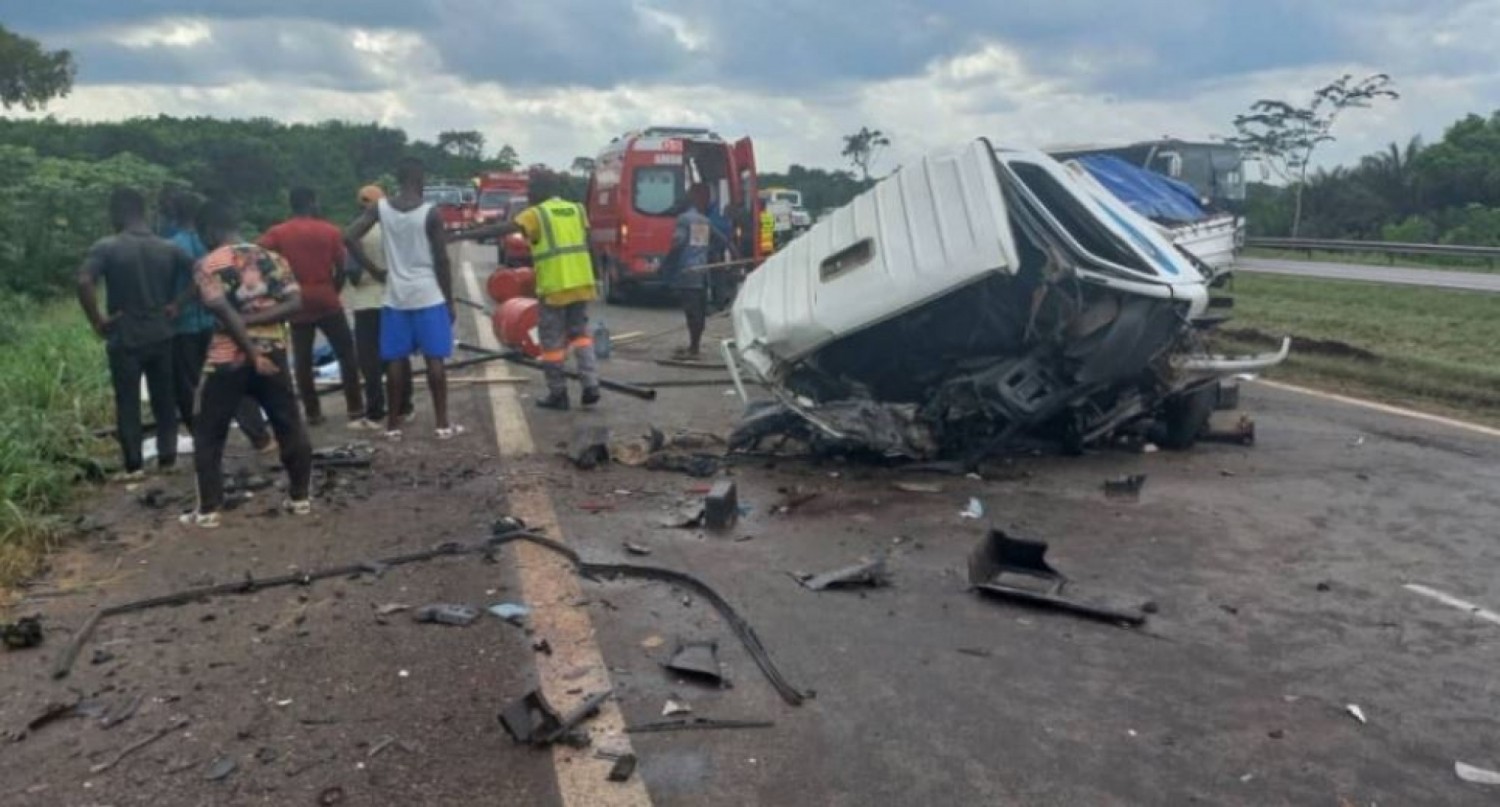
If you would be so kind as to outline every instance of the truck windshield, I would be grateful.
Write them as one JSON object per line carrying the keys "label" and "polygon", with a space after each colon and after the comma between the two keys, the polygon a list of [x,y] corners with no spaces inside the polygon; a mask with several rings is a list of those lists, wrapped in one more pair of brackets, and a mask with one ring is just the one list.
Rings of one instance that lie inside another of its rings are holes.
{"label": "truck windshield", "polygon": [[424,201],[438,205],[458,205],[462,203],[462,192],[456,188],[429,188],[423,191]]}
{"label": "truck windshield", "polygon": [[636,211],[645,215],[657,216],[668,215],[677,207],[683,193],[682,171],[681,167],[663,166],[638,167],[634,172],[633,183],[633,204]]}
{"label": "truck windshield", "polygon": [[514,194],[506,191],[486,190],[479,195],[478,202],[478,208],[485,210],[505,210]]}

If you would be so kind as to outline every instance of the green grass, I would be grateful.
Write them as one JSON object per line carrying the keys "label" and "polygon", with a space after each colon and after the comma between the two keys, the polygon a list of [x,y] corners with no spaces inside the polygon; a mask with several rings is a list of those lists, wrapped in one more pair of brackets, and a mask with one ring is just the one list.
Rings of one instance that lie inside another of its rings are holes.
{"label": "green grass", "polygon": [[1500,320],[1500,296],[1490,294],[1245,273],[1234,278],[1235,318],[1226,325],[1221,339],[1234,346],[1264,346],[1268,337],[1293,336],[1292,358],[1269,375],[1500,424]]}
{"label": "green grass", "polygon": [[38,304],[0,297],[0,587],[7,586],[34,572],[41,556],[60,535],[60,512],[70,501],[87,468],[112,446],[91,436],[92,430],[112,420],[111,394],[102,345],[88,328],[76,304],[67,301]]}
{"label": "green grass", "polygon": [[1333,263],[1436,269],[1485,273],[1500,273],[1500,260],[1493,264],[1484,259],[1410,255],[1395,256],[1394,262],[1384,253],[1312,251],[1260,248],[1246,248],[1241,254],[1248,257]]}

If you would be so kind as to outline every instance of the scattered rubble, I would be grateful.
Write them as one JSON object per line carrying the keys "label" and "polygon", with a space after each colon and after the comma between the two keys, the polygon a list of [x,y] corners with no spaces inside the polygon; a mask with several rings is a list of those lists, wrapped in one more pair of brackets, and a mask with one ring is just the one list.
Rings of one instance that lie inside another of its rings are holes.
{"label": "scattered rubble", "polygon": [[29,649],[39,646],[44,641],[44,633],[39,617],[35,616],[20,617],[15,623],[0,623],[0,639],[8,650]]}
{"label": "scattered rubble", "polygon": [[[1013,538],[998,529],[993,529],[969,558],[969,581],[972,589],[981,593],[1038,607],[1048,608],[1089,618],[1134,627],[1144,624],[1146,617],[1141,613],[1076,600],[1062,596],[1067,579],[1045,561],[1048,545],[1044,542]],[[1025,587],[1010,580],[1006,575],[1043,583],[1043,588]]]}
{"label": "scattered rubble", "polygon": [[688,730],[745,729],[773,728],[776,724],[771,721],[722,719],[703,717],[691,717],[686,719],[652,722],[631,726],[626,729],[626,733],[643,733]]}
{"label": "scattered rubble", "polygon": [[670,670],[700,681],[721,687],[728,687],[730,684],[723,674],[717,655],[718,646],[716,641],[688,641],[679,643],[671,658],[663,666]]}
{"label": "scattered rubble", "polygon": [[595,714],[612,692],[606,690],[590,695],[566,715],[561,714],[549,704],[540,691],[533,690],[505,707],[499,715],[501,724],[517,743],[526,743],[540,747],[562,742],[572,745],[585,746],[590,742],[587,734],[574,731],[580,723]]}
{"label": "scattered rubble", "polygon": [[1496,786],[1500,786],[1500,772],[1475,767],[1460,761],[1456,761],[1454,767],[1456,776],[1463,781],[1478,784]]}
{"label": "scattered rubble", "polygon": [[734,524],[739,514],[737,487],[734,482],[726,480],[715,483],[704,500],[704,525],[709,529],[719,530],[726,529]]}
{"label": "scattered rubble", "polygon": [[1105,480],[1102,487],[1107,498],[1119,498],[1138,499],[1147,479],[1146,474],[1133,474]]}
{"label": "scattered rubble", "polygon": [[503,602],[490,605],[488,611],[499,618],[518,626],[523,626],[525,618],[532,614],[529,606],[518,603]]}
{"label": "scattered rubble", "polygon": [[884,556],[873,559],[861,559],[858,563],[816,575],[794,575],[802,585],[810,590],[819,591],[831,588],[872,587],[881,587],[889,584],[889,576]]}
{"label": "scattered rubble", "polygon": [[431,623],[455,626],[467,626],[477,619],[479,614],[477,609],[469,605],[448,603],[435,603],[418,608],[413,613],[413,620],[419,623]]}

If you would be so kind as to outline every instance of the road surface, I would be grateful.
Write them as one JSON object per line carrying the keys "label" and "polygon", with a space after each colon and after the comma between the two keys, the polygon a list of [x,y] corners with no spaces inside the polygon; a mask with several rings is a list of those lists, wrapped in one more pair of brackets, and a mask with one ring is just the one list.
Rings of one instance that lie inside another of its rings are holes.
{"label": "road surface", "polygon": [[1500,273],[1484,273],[1390,266],[1332,263],[1251,257],[1239,257],[1234,266],[1239,271],[1278,274],[1327,279],[1347,280],[1487,292],[1500,292]]}
{"label": "road surface", "polygon": [[[1495,791],[1457,779],[1454,762],[1500,770],[1500,720],[1494,712],[1494,670],[1500,667],[1499,606],[1500,438],[1259,385],[1245,385],[1242,402],[1259,423],[1257,447],[1206,444],[1186,453],[1097,451],[1081,457],[1024,456],[988,469],[984,479],[919,475],[863,464],[760,457],[729,466],[745,515],[725,533],[662,526],[680,505],[699,500],[705,479],[620,465],[579,472],[557,453],[582,425],[606,425],[615,437],[685,429],[724,433],[742,409],[724,385],[663,387],[655,403],[609,394],[599,411],[535,412],[529,404],[541,390],[531,371],[495,366],[455,390],[454,406],[470,433],[454,444],[432,440],[426,399],[403,444],[383,445],[371,475],[323,482],[312,519],[259,517],[269,501],[232,513],[217,533],[186,532],[118,487],[98,489],[89,515],[106,526],[72,543],[14,611],[41,613],[50,635],[45,649],[0,653],[0,731],[15,730],[56,702],[144,698],[137,715],[110,730],[85,717],[63,717],[0,749],[6,805],[318,804],[321,797],[358,805],[788,805],[1494,804]],[[816,696],[790,707],[772,689],[722,618],[692,591],[630,579],[579,580],[557,559],[509,546],[492,559],[454,558],[300,588],[262,591],[106,620],[67,682],[50,681],[46,664],[94,606],[186,587],[383,556],[480,536],[502,512],[517,512],[594,560],[652,564],[698,575],[740,611],[791,684]],[[1073,595],[1153,611],[1138,632],[980,598],[966,589],[966,558],[990,524],[1051,543],[1050,562],[1069,576]],[[629,785],[611,784],[593,750],[535,750],[511,743],[494,715],[533,686],[564,706],[607,685],[615,698],[588,726],[596,747],[631,748],[641,763]],[[680,335],[617,346],[605,372],[631,382],[717,380],[723,372],[662,366]],[[439,601],[530,604],[524,630],[487,615],[467,628],[420,624],[377,608]],[[870,591],[806,591],[788,573],[821,571],[887,553],[894,584]],[[686,681],[662,668],[677,641],[714,640],[732,689]],[[772,728],[623,734],[620,727],[661,720],[668,699],[688,703],[696,717],[773,721]],[[670,308],[597,308],[613,333],[666,331],[681,320]],[[192,723],[97,774],[89,771],[180,715]],[[1102,481],[1134,472],[1149,476],[1139,502],[1105,499]],[[319,446],[351,440],[339,423],[318,429]],[[460,256],[481,274],[489,251],[469,247]],[[986,508],[982,522],[959,517],[972,497]],[[238,767],[220,781],[208,777],[226,757]],[[154,482],[191,496],[190,479]],[[482,318],[460,310],[471,341]],[[231,464],[256,462],[241,448]]]}

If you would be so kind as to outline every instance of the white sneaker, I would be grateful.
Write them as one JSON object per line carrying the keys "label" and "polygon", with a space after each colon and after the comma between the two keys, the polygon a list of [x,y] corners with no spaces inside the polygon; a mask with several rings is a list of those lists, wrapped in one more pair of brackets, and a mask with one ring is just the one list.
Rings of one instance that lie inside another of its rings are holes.
{"label": "white sneaker", "polygon": [[221,526],[220,516],[217,512],[204,514],[196,511],[181,515],[178,520],[182,525],[197,527],[201,529],[214,529]]}
{"label": "white sneaker", "polygon": [[310,514],[312,510],[312,504],[310,500],[296,500],[288,499],[282,502],[282,510],[289,514],[299,516],[305,516]]}
{"label": "white sneaker", "polygon": [[368,431],[383,430],[383,425],[367,418],[359,418],[348,421],[347,428],[352,431]]}

